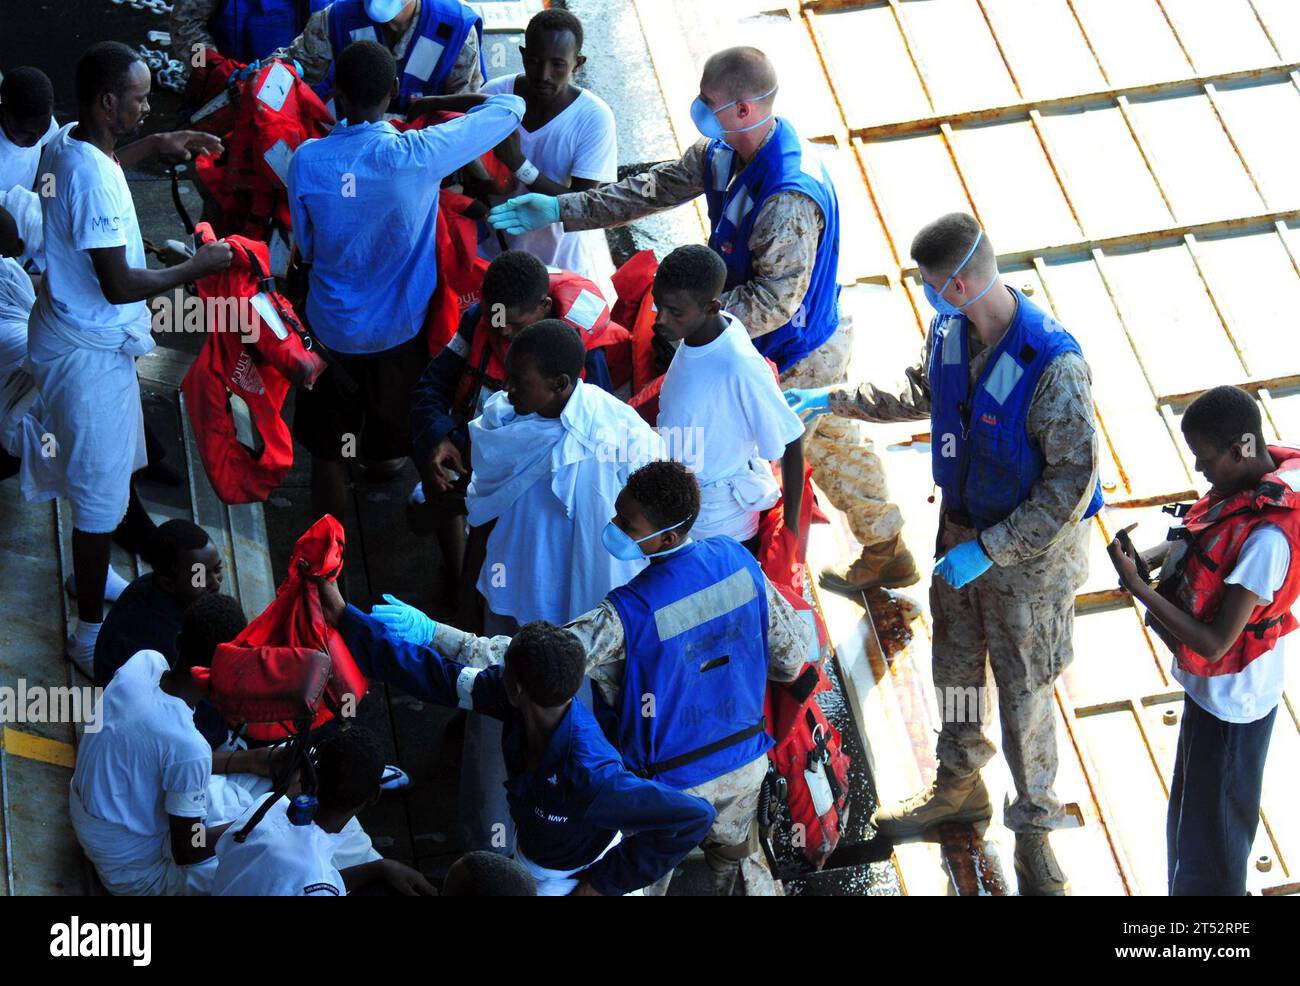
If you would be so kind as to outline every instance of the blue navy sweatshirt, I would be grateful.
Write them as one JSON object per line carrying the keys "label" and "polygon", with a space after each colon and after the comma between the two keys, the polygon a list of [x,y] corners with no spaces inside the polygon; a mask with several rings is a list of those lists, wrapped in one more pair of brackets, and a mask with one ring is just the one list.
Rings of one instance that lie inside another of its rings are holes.
{"label": "blue navy sweatshirt", "polygon": [[[503,721],[502,752],[507,770],[507,799],[521,852],[537,865],[553,870],[582,870],[581,877],[603,895],[620,895],[650,885],[679,864],[706,837],[715,817],[713,806],[703,800],[631,774],[585,705],[574,700],[555,730],[537,770],[525,770],[526,737],[523,716],[507,699],[500,665],[478,670],[444,658],[433,649],[406,642],[388,634],[380,623],[349,604],[338,627],[362,673],[427,702],[468,709]],[[593,863],[619,831],[623,841]]]}

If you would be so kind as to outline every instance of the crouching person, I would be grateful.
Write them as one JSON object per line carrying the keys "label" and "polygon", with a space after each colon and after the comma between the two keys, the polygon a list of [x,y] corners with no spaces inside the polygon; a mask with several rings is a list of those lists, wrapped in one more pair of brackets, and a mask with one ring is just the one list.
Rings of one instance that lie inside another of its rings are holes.
{"label": "crouching person", "polygon": [[87,730],[81,742],[70,789],[69,808],[76,836],[106,888],[114,895],[208,894],[215,869],[214,846],[227,825],[271,786],[272,749],[214,752],[194,723],[194,708],[204,696],[189,674],[192,667],[209,665],[217,645],[233,640],[247,623],[237,601],[226,595],[209,594],[198,599],[185,610],[173,666],[158,651],[141,650],[122,666],[104,691],[93,721],[99,728]]}
{"label": "crouching person", "polygon": [[[590,710],[574,699],[583,681],[587,658],[581,643],[569,631],[541,621],[526,624],[512,639],[500,665],[475,669],[444,658],[434,650],[390,635],[379,621],[344,603],[334,583],[321,583],[326,619],[338,627],[363,673],[426,701],[469,709],[502,721],[501,755],[505,760],[507,802],[516,833],[513,855],[536,878],[539,895],[623,895],[652,884],[667,874],[707,835],[715,815],[708,802],[632,774],[602,732]],[[507,831],[502,818],[496,830]]]}
{"label": "crouching person", "polygon": [[316,749],[317,803],[314,814],[282,795],[241,843],[237,838],[269,793],[226,830],[216,844],[217,867],[211,893],[224,896],[341,896],[372,884],[385,884],[395,893],[405,895],[433,895],[435,890],[418,871],[398,861],[381,858],[357,820],[357,814],[378,799],[384,762],[373,737],[358,726],[346,726],[330,734]]}

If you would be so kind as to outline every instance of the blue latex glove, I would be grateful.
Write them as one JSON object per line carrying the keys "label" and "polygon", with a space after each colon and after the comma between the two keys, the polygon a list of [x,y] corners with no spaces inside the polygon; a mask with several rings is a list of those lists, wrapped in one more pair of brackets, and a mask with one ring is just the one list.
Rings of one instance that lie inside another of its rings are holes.
{"label": "blue latex glove", "polygon": [[557,197],[536,193],[528,193],[508,200],[490,210],[488,214],[488,221],[497,230],[513,235],[530,232],[560,221],[560,207]]}
{"label": "blue latex glove", "polygon": [[787,403],[805,423],[830,412],[829,403],[829,394],[833,388],[829,387],[821,388],[793,388],[784,392]]}
{"label": "blue latex glove", "polygon": [[403,602],[388,594],[383,594],[384,604],[378,604],[372,607],[371,616],[383,625],[390,634],[408,642],[423,646],[431,646],[438,624],[420,610]]}
{"label": "blue latex glove", "polygon": [[971,540],[960,544],[951,549],[939,560],[934,569],[935,575],[941,577],[954,588],[959,589],[983,574],[992,566],[992,562],[988,557],[977,540]]}

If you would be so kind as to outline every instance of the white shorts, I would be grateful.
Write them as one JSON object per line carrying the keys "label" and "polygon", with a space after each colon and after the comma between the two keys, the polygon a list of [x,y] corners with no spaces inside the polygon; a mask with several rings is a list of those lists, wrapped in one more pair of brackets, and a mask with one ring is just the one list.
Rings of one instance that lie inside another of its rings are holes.
{"label": "white shorts", "polygon": [[88,533],[111,533],[122,520],[128,507],[131,474],[147,464],[141,398],[133,357],[122,352],[60,347],[63,351],[47,357],[33,339],[30,354],[30,368],[40,396],[23,423],[22,488],[28,501],[41,501],[63,496],[71,502],[74,527]]}

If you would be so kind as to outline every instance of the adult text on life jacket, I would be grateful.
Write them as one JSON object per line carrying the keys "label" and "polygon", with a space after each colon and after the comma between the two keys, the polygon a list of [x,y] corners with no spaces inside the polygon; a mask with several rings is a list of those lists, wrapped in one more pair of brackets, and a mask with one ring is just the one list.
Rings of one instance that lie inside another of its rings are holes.
{"label": "adult text on life jacket", "polygon": [[[945,510],[968,516],[975,529],[984,530],[1002,521],[1026,500],[1043,471],[1046,459],[1027,431],[1029,410],[1041,375],[1052,361],[1068,353],[1082,354],[1078,343],[1059,323],[1017,290],[1018,309],[1014,320],[995,347],[974,385],[970,382],[969,321],[963,316],[938,316],[931,325],[929,378],[932,390],[932,470],[935,484],[942,489]],[[1097,514],[1103,503],[1099,480],[1083,515],[1085,519]]]}
{"label": "adult text on life jacket", "polygon": [[705,194],[712,231],[708,243],[724,259],[728,273],[726,284],[728,290],[753,279],[753,260],[748,245],[755,220],[768,199],[777,193],[797,191],[806,195],[818,206],[824,223],[807,292],[796,312],[786,324],[753,340],[757,349],[784,372],[825,342],[837,328],[840,319],[838,273],[839,231],[838,202],[830,177],[814,150],[802,143],[789,122],[778,117],[776,129],[752,160],[743,166],[734,150],[722,140],[712,140],[706,152]]}

